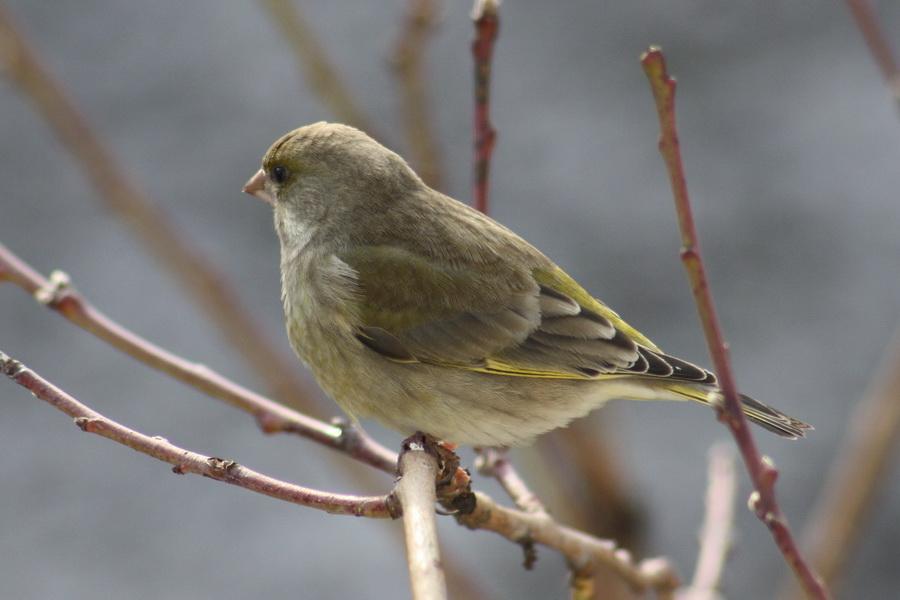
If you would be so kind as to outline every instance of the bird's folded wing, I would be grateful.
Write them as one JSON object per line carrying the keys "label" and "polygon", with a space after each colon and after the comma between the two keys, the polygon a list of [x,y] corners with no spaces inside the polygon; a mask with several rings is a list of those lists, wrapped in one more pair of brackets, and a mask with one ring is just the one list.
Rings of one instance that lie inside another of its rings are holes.
{"label": "bird's folded wing", "polygon": [[[649,340],[640,335],[603,304],[593,299],[561,271],[531,270],[482,271],[469,265],[453,268],[405,250],[383,246],[369,246],[338,255],[357,274],[360,309],[356,335],[362,343],[387,358],[401,362],[423,362],[508,375],[559,378],[593,378],[612,375],[639,374],[696,381],[704,379],[706,371],[660,354]],[[581,303],[572,296],[581,296]]]}

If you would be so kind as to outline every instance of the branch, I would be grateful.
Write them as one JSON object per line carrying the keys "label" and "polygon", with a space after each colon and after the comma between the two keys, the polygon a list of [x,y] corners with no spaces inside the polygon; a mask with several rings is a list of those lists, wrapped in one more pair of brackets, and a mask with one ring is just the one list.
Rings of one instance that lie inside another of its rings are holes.
{"label": "branch", "polygon": [[244,361],[260,376],[274,396],[285,403],[300,407],[308,405],[311,395],[292,362],[270,343],[241,304],[221,273],[175,229],[158,203],[139,189],[118,163],[116,155],[107,148],[72,101],[53,77],[4,8],[0,6],[0,55],[5,62],[7,76],[29,99],[65,147],[107,205],[187,291],[196,303],[209,314],[216,326],[240,353]]}
{"label": "branch", "polygon": [[439,19],[438,12],[439,6],[437,0],[408,0],[404,24],[392,58],[392,65],[397,78],[402,101],[401,112],[410,146],[411,161],[426,184],[435,189],[442,190],[444,186],[441,170],[441,159],[436,137],[433,130],[426,87],[424,60],[427,45]]}
{"label": "branch", "polygon": [[[678,577],[665,559],[658,558],[645,560],[635,565],[629,552],[616,547],[614,542],[595,538],[584,533],[561,525],[546,513],[526,513],[498,505],[488,496],[480,492],[475,492],[475,509],[469,513],[460,512],[456,517],[458,522],[471,529],[482,529],[492,531],[515,543],[522,545],[526,552],[526,564],[532,560],[533,546],[539,544],[556,550],[567,560],[574,574],[574,580],[581,583],[592,577],[600,564],[608,565],[617,573],[637,592],[642,593],[652,589],[660,599],[670,599],[678,585]],[[453,506],[440,501],[447,509],[456,510]]]}
{"label": "branch", "polygon": [[641,63],[650,82],[657,108],[661,131],[659,146],[668,170],[682,237],[681,257],[690,282],[723,398],[722,406],[716,406],[719,417],[731,431],[739,448],[755,489],[750,498],[750,505],[755,514],[767,525],[777,546],[809,597],[823,599],[830,597],[827,588],[803,558],[775,496],[774,485],[778,473],[771,460],[760,456],[742,410],[731,368],[727,348],[715,312],[710,290],[698,246],[698,237],[694,226],[675,123],[674,101],[675,81],[668,75],[661,50],[652,46],[641,58]]}
{"label": "branch", "polygon": [[488,213],[489,179],[490,163],[496,138],[496,131],[490,122],[489,109],[490,82],[494,43],[499,31],[499,0],[477,0],[471,16],[475,22],[475,38],[472,44],[475,72],[475,95],[473,131],[475,148],[474,157],[473,207],[486,214]]}
{"label": "branch", "polygon": [[395,492],[403,510],[403,519],[413,600],[439,600],[447,598],[446,584],[438,544],[435,514],[436,492],[435,484],[439,474],[438,461],[434,455],[428,452],[424,436],[418,434],[404,442],[398,465],[400,476]]}
{"label": "branch", "polygon": [[875,60],[890,88],[895,103],[900,107],[900,69],[891,46],[880,27],[874,13],[871,3],[867,0],[845,0]]}
{"label": "branch", "polygon": [[710,448],[708,470],[708,487],[706,497],[706,514],[701,530],[700,550],[693,578],[689,587],[679,593],[679,600],[715,600],[720,597],[716,591],[720,586],[722,576],[733,538],[733,511],[735,503],[736,489],[735,471],[730,447],[723,444],[717,444]]}
{"label": "branch", "polygon": [[202,364],[187,361],[155,345],[111,320],[95,308],[75,290],[66,274],[58,271],[52,274],[49,282],[0,243],[0,281],[10,281],[31,294],[40,303],[54,310],[72,322],[119,350],[145,364],[213,397],[217,398],[255,416],[266,432],[289,431],[345,453],[359,460],[393,474],[396,464],[396,455],[375,442],[359,429],[326,424],[281,405],[231,381]]}
{"label": "branch", "polygon": [[325,106],[331,110],[337,120],[365,131],[374,136],[374,131],[363,112],[356,103],[353,96],[342,83],[336,69],[330,63],[323,45],[315,36],[313,27],[309,24],[296,5],[289,0],[260,0],[261,5],[269,14],[274,25],[279,29],[291,48],[297,61],[303,68],[306,80]]}
{"label": "branch", "polygon": [[364,516],[370,518],[396,518],[399,514],[391,496],[372,496],[366,497],[335,494],[295,485],[266,476],[231,461],[200,455],[174,445],[160,437],[151,437],[130,429],[90,409],[19,362],[0,351],[0,371],[10,379],[74,419],[77,426],[86,432],[96,434],[173,465],[175,474],[198,474],[278,499],[340,515]]}
{"label": "branch", "polygon": [[547,513],[541,501],[525,484],[507,457],[505,451],[495,448],[486,448],[481,451],[475,466],[479,473],[485,476],[496,478],[500,484],[513,501],[518,509],[526,513]]}
{"label": "branch", "polygon": [[[882,363],[871,384],[851,416],[846,438],[836,454],[837,459],[827,478],[823,493],[813,510],[804,540],[804,547],[809,549],[812,564],[816,565],[823,578],[832,588],[836,587],[858,542],[864,523],[872,517],[872,507],[889,478],[890,469],[897,456],[897,446],[900,435],[900,329],[898,329]],[[784,589],[783,598],[798,596]]]}

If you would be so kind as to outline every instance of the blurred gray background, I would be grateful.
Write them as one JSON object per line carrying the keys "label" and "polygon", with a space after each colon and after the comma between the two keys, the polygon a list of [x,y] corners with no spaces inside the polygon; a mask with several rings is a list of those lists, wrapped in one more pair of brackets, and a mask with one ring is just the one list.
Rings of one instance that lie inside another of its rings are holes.
{"label": "blurred gray background", "polygon": [[[536,245],[668,352],[708,365],[702,334],[678,256],[678,234],[664,167],[656,150],[656,112],[637,56],[651,44],[661,45],[679,82],[678,118],[701,243],[741,389],[817,426],[808,440],[793,444],[759,432],[758,441],[781,469],[779,494],[791,522],[800,531],[845,431],[845,425],[900,319],[900,124],[881,77],[842,2],[618,1],[504,2],[495,65],[493,115],[499,134],[493,173],[492,215]],[[329,516],[195,477],[174,477],[167,465],[77,430],[69,419],[11,383],[0,381],[0,595],[6,598],[404,598],[410,594],[397,524]],[[285,42],[256,2],[74,2],[7,2],[59,77],[139,184],[159,200],[180,229],[232,277],[243,301],[287,352],[279,295],[277,246],[267,207],[239,192],[272,141],[296,126],[332,117],[303,80]],[[43,273],[62,268],[101,310],[153,341],[258,389],[259,384],[191,302],[100,203],[78,169],[12,83],[0,79],[0,241]],[[3,284],[0,288],[0,347],[99,411],[139,431],[309,486],[347,493],[381,492],[346,476],[328,451],[286,436],[264,437],[250,418],[143,367],[36,304],[18,288]],[[602,411],[601,420],[649,520],[648,554],[670,556],[685,578],[693,571],[708,447],[727,433],[699,406],[618,402]],[[404,154],[396,91],[386,64],[404,9],[404,1],[351,2],[308,3],[306,12],[352,90],[392,147]],[[429,52],[432,99],[451,194],[466,201],[469,193],[471,66],[469,2],[446,1],[443,21]],[[565,568],[556,554],[542,549],[536,571],[522,572],[520,550],[490,533],[464,531],[442,518],[442,544],[497,598],[565,598]],[[900,478],[895,467],[869,525],[843,597],[887,598],[900,589]],[[724,582],[729,598],[770,598],[786,570],[764,527],[743,507],[750,487],[741,473],[736,547]],[[880,21],[900,47],[900,4],[881,2]],[[401,436],[372,427],[373,434],[395,449]],[[477,486],[502,496],[480,477]]]}

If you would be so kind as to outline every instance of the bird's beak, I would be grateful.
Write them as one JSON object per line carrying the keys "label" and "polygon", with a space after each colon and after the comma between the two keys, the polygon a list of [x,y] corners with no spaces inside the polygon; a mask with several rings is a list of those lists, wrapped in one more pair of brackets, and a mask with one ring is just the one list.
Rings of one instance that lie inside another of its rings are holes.
{"label": "bird's beak", "polygon": [[272,197],[266,185],[268,180],[264,171],[260,169],[245,185],[242,189],[243,192],[253,196],[271,205],[273,205]]}

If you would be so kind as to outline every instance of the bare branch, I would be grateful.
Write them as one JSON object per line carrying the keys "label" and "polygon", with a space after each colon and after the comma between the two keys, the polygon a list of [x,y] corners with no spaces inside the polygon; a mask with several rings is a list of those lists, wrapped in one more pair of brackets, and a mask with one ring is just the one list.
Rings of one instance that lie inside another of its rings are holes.
{"label": "bare branch", "polygon": [[439,600],[447,598],[446,584],[438,544],[435,514],[436,494],[435,482],[438,476],[438,460],[426,450],[424,441],[415,436],[406,441],[398,463],[400,478],[394,491],[403,509],[403,520],[407,550],[407,556],[413,599],[418,600]]}
{"label": "bare branch", "polygon": [[0,281],[9,281],[23,288],[40,302],[119,350],[151,367],[255,416],[266,432],[289,431],[346,453],[361,461],[393,474],[396,463],[396,454],[378,444],[361,431],[348,425],[340,426],[326,424],[281,405],[231,381],[202,364],[187,361],[155,345],[111,320],[95,308],[77,292],[65,274],[57,271],[47,280],[0,244]]}
{"label": "bare branch", "polygon": [[471,529],[483,529],[495,532],[512,541],[525,546],[538,544],[553,548],[564,556],[575,573],[575,580],[580,582],[592,576],[600,564],[608,565],[638,592],[654,591],[660,599],[670,599],[678,585],[678,578],[671,566],[663,559],[648,559],[635,564],[627,551],[617,548],[613,541],[601,540],[559,524],[545,513],[525,513],[498,505],[489,496],[475,491],[475,509],[470,513],[457,515],[457,521]]}
{"label": "bare branch", "polygon": [[337,71],[330,63],[323,45],[315,36],[313,28],[304,17],[295,3],[290,0],[259,0],[269,14],[274,25],[279,29],[291,48],[297,61],[304,70],[306,80],[328,109],[330,109],[338,121],[365,131],[374,136],[375,132],[352,95],[342,83]]}
{"label": "bare branch", "polygon": [[273,395],[284,403],[303,408],[312,396],[304,382],[297,374],[296,364],[273,346],[243,307],[221,273],[179,233],[156,201],[148,196],[128,177],[111,150],[107,148],[82,114],[54,78],[4,8],[0,5],[0,51],[6,67],[6,74],[31,101],[74,159],[106,204],[175,278],[210,316],[218,328],[265,383]]}
{"label": "bare branch", "polygon": [[425,57],[427,46],[439,19],[438,11],[439,5],[436,0],[408,0],[404,24],[392,58],[392,66],[397,77],[402,103],[401,114],[405,123],[406,134],[409,141],[411,162],[421,177],[431,187],[441,191],[444,187],[439,147],[433,128],[434,121],[430,115],[425,72]]}
{"label": "bare branch", "polygon": [[500,484],[513,501],[519,510],[528,513],[546,513],[546,509],[539,498],[528,488],[506,456],[505,451],[497,448],[486,448],[481,451],[476,467],[482,475],[496,478]]}
{"label": "bare branch", "polygon": [[778,473],[770,459],[760,456],[741,407],[729,360],[727,348],[717,319],[698,245],[698,237],[694,226],[675,123],[675,80],[667,73],[663,54],[659,48],[651,47],[640,60],[650,83],[656,103],[661,132],[659,145],[668,171],[678,217],[682,240],[681,257],[690,282],[724,400],[721,406],[716,407],[719,416],[732,432],[756,490],[751,494],[750,505],[754,512],[768,527],[777,546],[810,598],[826,599],[830,597],[828,589],[803,558],[775,496],[774,485]]}
{"label": "bare branch", "polygon": [[174,445],[160,437],[151,437],[128,428],[92,410],[44,379],[21,363],[0,352],[0,369],[8,378],[32,392],[36,396],[70,416],[83,431],[96,434],[173,465],[176,474],[192,473],[202,475],[278,499],[336,514],[382,518],[396,518],[398,514],[390,496],[372,496],[366,497],[335,494],[295,485],[266,476],[231,461],[200,455]]}
{"label": "bare branch", "polygon": [[496,131],[492,125],[489,117],[491,69],[494,44],[499,31],[499,0],[477,0],[472,15],[475,25],[475,38],[472,44],[475,72],[475,94],[473,130],[474,138],[474,174],[472,198],[473,207],[486,214],[488,213],[489,181],[490,163],[496,138]]}

